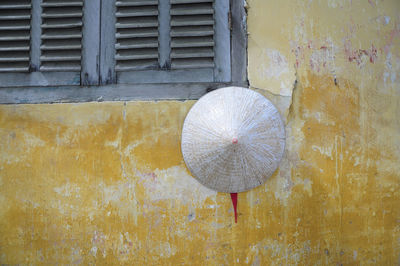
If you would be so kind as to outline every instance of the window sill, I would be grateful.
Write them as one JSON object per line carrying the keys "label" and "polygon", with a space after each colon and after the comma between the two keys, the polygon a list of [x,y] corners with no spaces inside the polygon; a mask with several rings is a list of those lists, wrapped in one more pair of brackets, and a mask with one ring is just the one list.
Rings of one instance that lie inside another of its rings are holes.
{"label": "window sill", "polygon": [[130,84],[116,84],[100,86],[68,86],[46,87],[0,88],[0,104],[23,104],[56,103],[96,102],[109,101],[128,101],[137,100],[146,101],[169,100],[196,100],[208,92],[222,87],[233,86],[240,86],[247,87],[248,83],[192,83],[176,84],[172,83],[162,84],[142,84],[138,85]]}

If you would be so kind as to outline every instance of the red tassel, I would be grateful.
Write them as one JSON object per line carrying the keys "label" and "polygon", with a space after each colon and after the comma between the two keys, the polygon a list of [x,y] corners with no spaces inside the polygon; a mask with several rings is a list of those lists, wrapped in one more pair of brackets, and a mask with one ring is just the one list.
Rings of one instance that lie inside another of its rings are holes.
{"label": "red tassel", "polygon": [[234,210],[235,219],[235,223],[237,223],[237,193],[230,193],[233,206]]}

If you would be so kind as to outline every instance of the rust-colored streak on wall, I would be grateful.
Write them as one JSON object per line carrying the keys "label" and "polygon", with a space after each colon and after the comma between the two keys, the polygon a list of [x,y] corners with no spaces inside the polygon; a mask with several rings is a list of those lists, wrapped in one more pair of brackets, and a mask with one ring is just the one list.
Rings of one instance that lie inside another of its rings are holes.
{"label": "rust-colored streak on wall", "polygon": [[277,106],[286,122],[287,144],[284,158],[278,171],[263,185],[251,191],[238,194],[238,223],[234,223],[232,203],[229,194],[217,193],[200,185],[185,168],[180,150],[180,132],[186,114],[194,102],[161,101],[157,102],[116,102],[39,105],[0,105],[0,264],[79,264],[174,265],[178,264],[211,265],[325,265],[344,264],[395,265],[399,263],[400,211],[400,78],[400,2],[396,0],[375,1],[356,1],[338,0],[320,1],[284,0],[278,1],[248,0],[249,64],[248,68],[251,87],[269,97]]}

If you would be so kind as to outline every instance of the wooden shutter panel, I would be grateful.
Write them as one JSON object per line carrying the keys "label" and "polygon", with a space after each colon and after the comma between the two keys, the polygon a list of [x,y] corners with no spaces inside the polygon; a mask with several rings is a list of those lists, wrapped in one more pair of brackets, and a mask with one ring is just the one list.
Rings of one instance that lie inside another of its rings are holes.
{"label": "wooden shutter panel", "polygon": [[40,71],[81,71],[82,37],[83,13],[83,0],[43,0],[42,5],[42,22],[41,27],[42,31],[41,38],[41,54],[40,59],[41,63],[40,67]]}
{"label": "wooden shutter panel", "polygon": [[115,70],[118,71],[141,70],[146,69],[158,69],[158,0],[116,0],[116,40],[115,47],[116,53],[115,57],[116,63]]}
{"label": "wooden shutter panel", "polygon": [[171,0],[171,35],[171,69],[214,68],[214,15],[213,0]]}
{"label": "wooden shutter panel", "polygon": [[[203,72],[203,80],[211,82],[227,82],[231,81],[231,61],[230,54],[231,50],[230,39],[229,12],[230,8],[229,0],[171,0],[171,29],[170,33],[171,45],[171,69],[184,69],[189,72],[191,69],[195,76],[202,77],[199,75]],[[207,74],[207,70],[212,70],[213,74]]]}
{"label": "wooden shutter panel", "polygon": [[30,47],[30,31],[31,9],[31,5],[30,0],[1,0],[0,3],[0,72],[25,72],[29,71],[30,57],[29,49]]}
{"label": "wooden shutter panel", "polygon": [[[102,84],[108,84],[114,82],[124,84],[161,83],[203,82],[230,82],[230,32],[228,19],[229,9],[229,0],[102,0],[102,18],[101,57],[100,72]],[[114,28],[109,27],[111,22],[115,23]],[[110,49],[114,49],[114,54],[110,55]]]}
{"label": "wooden shutter panel", "polygon": [[[100,0],[0,0],[0,47],[11,46],[0,51],[0,87],[52,86],[67,85],[97,85],[99,80],[98,69],[99,60],[100,16]],[[10,60],[10,51],[14,58]],[[15,39],[11,43],[9,39]]]}

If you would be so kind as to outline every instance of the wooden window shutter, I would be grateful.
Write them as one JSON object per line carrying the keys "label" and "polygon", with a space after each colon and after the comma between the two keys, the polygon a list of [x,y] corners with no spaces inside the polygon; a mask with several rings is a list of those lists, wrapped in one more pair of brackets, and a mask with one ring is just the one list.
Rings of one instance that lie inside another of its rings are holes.
{"label": "wooden window shutter", "polygon": [[156,83],[207,82],[230,82],[230,32],[228,19],[229,7],[229,0],[116,0],[112,1],[102,0],[102,17],[101,58],[100,75],[102,84],[114,83],[129,84]]}
{"label": "wooden window shutter", "polygon": [[[99,21],[95,22],[100,16],[99,6],[100,0],[9,0],[0,2],[0,29],[9,32],[3,35],[5,40],[0,45],[5,50],[14,50],[14,56],[18,62],[8,61],[6,53],[0,55],[0,61],[13,62],[14,69],[7,69],[11,73],[5,74],[0,67],[0,73],[1,87],[14,86],[45,86],[68,85],[89,85],[98,83],[98,76],[95,62],[89,57],[98,55],[99,51],[96,45],[84,48],[84,41],[96,34],[98,43],[99,29]],[[86,12],[91,13],[85,20],[84,8],[87,4]],[[93,34],[84,38],[85,33]],[[98,1],[97,10],[93,8]]]}
{"label": "wooden window shutter", "polygon": [[214,17],[213,0],[202,1],[172,0],[171,15],[171,68],[173,69],[214,68]]}
{"label": "wooden window shutter", "polygon": [[28,72],[30,59],[29,53],[30,41],[31,4],[29,0],[18,1],[12,0],[4,1],[0,1],[0,72]]}
{"label": "wooden window shutter", "polygon": [[231,57],[229,15],[229,0],[13,0],[1,0],[0,8],[0,87],[35,87],[69,85],[129,84],[162,83],[211,82],[231,82]]}
{"label": "wooden window shutter", "polygon": [[210,90],[223,86],[235,85],[248,86],[246,66],[247,52],[247,40],[245,2],[233,0],[0,0],[0,103],[13,103],[77,102],[84,101],[148,99],[197,99]]}
{"label": "wooden window shutter", "polygon": [[116,3],[116,42],[115,46],[116,52],[116,71],[151,69],[158,67],[158,0],[138,1],[126,1],[118,0]]}
{"label": "wooden window shutter", "polygon": [[64,1],[43,0],[42,6],[41,42],[40,71],[72,71],[81,72],[82,37],[83,15],[83,0]]}
{"label": "wooden window shutter", "polygon": [[171,0],[171,34],[171,69],[213,69],[213,79],[208,81],[230,81],[230,37],[228,21],[229,1],[211,0]]}

